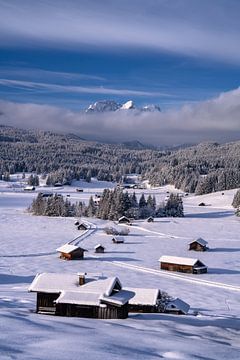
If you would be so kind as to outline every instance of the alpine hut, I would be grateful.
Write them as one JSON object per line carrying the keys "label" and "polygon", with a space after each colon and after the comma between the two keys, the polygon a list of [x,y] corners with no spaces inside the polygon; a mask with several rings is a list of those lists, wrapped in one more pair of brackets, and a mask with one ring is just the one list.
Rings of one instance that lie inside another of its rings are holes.
{"label": "alpine hut", "polygon": [[125,216],[123,216],[119,218],[118,223],[120,224],[124,224],[131,225],[131,220]]}
{"label": "alpine hut", "polygon": [[82,222],[83,223],[79,223],[77,226],[77,229],[80,230],[85,230],[85,232],[88,228],[88,225],[87,224]]}
{"label": "alpine hut", "polygon": [[199,238],[189,243],[189,250],[200,251],[204,251],[208,250],[207,244],[209,243],[205,240],[201,238]]}
{"label": "alpine hut", "polygon": [[105,251],[105,247],[103,245],[99,244],[98,244],[93,248],[95,249],[95,253],[104,253]]}
{"label": "alpine hut", "polygon": [[60,258],[66,260],[76,260],[83,259],[84,257],[84,252],[87,251],[79,246],[67,243],[60,247],[55,250],[58,252],[60,252]]}
{"label": "alpine hut", "polygon": [[43,273],[36,276],[29,288],[30,292],[37,292],[36,313],[42,313],[63,316],[69,316],[106,319],[123,319],[128,317],[128,301],[133,295],[130,291],[122,290],[122,285],[117,277],[97,280],[85,277],[86,274],[80,274],[81,282],[79,280],[79,274]]}
{"label": "alpine hut", "polygon": [[160,268],[163,270],[174,271],[194,274],[205,273],[207,272],[207,266],[203,264],[200,260],[191,258],[179,257],[171,256],[167,256],[163,255],[165,256],[161,256],[159,260],[160,264]]}
{"label": "alpine hut", "polygon": [[112,238],[112,242],[116,244],[123,243],[124,243],[125,240],[123,236],[115,236]]}
{"label": "alpine hut", "polygon": [[147,222],[151,223],[149,222],[154,222],[154,217],[151,216],[146,219],[147,221]]}

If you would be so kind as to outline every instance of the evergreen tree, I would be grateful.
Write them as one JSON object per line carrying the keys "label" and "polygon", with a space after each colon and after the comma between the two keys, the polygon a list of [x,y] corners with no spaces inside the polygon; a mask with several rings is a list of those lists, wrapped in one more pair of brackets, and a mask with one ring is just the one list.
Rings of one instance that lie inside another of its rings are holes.
{"label": "evergreen tree", "polygon": [[146,202],[144,194],[142,194],[139,200],[139,208],[143,208],[147,206],[147,202]]}
{"label": "evergreen tree", "polygon": [[92,195],[89,200],[89,202],[88,206],[86,210],[86,213],[88,217],[94,217],[96,214],[96,206],[94,202]]}
{"label": "evergreen tree", "polygon": [[232,205],[234,208],[238,208],[240,205],[240,189],[239,189],[234,196],[233,200]]}

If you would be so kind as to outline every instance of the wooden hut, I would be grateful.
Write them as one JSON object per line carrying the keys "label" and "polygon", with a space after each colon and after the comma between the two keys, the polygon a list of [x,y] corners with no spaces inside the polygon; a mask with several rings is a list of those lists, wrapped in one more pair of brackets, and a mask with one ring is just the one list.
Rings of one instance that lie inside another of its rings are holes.
{"label": "wooden hut", "polygon": [[88,230],[88,225],[85,223],[79,223],[79,225],[77,225],[77,229],[80,230],[84,230],[84,231]]}
{"label": "wooden hut", "polygon": [[124,224],[131,225],[131,220],[125,216],[123,216],[119,218],[118,223],[120,224]]}
{"label": "wooden hut", "polygon": [[147,222],[150,222],[148,223],[153,222],[154,222],[154,218],[151,216],[147,218]]}
{"label": "wooden hut", "polygon": [[160,264],[160,268],[163,270],[174,271],[194,274],[205,273],[207,272],[207,266],[203,264],[200,260],[196,259],[180,257],[170,256],[161,256],[159,260]]}
{"label": "wooden hut", "polygon": [[133,293],[133,297],[129,300],[129,312],[154,313],[159,312],[159,310],[158,303],[161,297],[161,294],[159,289],[137,288],[124,288],[124,289]]}
{"label": "wooden hut", "polygon": [[170,313],[180,315],[186,315],[188,312],[190,308],[189,304],[188,304],[182,300],[178,298],[171,300],[166,304],[164,311],[166,313]]}
{"label": "wooden hut", "polygon": [[80,260],[84,258],[84,252],[87,251],[79,246],[70,244],[66,244],[56,249],[57,252],[60,252],[60,258],[66,260]]}
{"label": "wooden hut", "polygon": [[115,236],[112,238],[112,242],[116,244],[124,243],[125,240],[123,236]]}
{"label": "wooden hut", "polygon": [[204,251],[208,250],[207,243],[208,245],[208,242],[201,238],[199,238],[189,243],[189,250],[200,251]]}
{"label": "wooden hut", "polygon": [[128,302],[132,295],[132,293],[122,289],[122,285],[117,277],[96,280],[85,278],[86,282],[82,285],[79,286],[78,275],[72,274],[51,274],[45,273],[36,276],[29,289],[30,292],[37,292],[37,300],[36,309],[37,313],[53,314],[61,316],[70,316],[95,318],[114,319],[118,318],[123,319],[128,317]]}
{"label": "wooden hut", "polygon": [[103,245],[99,244],[98,244],[93,248],[95,249],[95,253],[104,253],[105,251],[105,247]]}

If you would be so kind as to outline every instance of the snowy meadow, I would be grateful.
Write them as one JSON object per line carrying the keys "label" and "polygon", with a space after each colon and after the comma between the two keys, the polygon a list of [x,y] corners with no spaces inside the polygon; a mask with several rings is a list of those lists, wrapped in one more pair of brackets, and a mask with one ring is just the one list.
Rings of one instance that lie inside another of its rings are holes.
{"label": "snowy meadow", "polygon": [[[231,203],[236,190],[232,190],[201,196],[190,195],[183,198],[185,218],[157,218],[152,224],[142,220],[135,221],[130,228],[130,233],[123,244],[113,244],[110,237],[102,230],[109,225],[115,225],[111,222],[92,218],[85,219],[91,226],[91,230],[79,239],[79,232],[74,225],[76,218],[56,218],[33,216],[26,211],[38,191],[44,191],[41,185],[33,192],[25,192],[20,185],[21,181],[16,176],[15,183],[0,181],[0,229],[2,250],[0,257],[0,359],[47,359],[51,360],[98,359],[180,359],[184,360],[193,359],[212,360],[240,358],[240,237],[239,233],[240,219],[235,216]],[[191,308],[188,315],[174,315],[157,313],[149,314],[130,313],[127,320],[104,320],[63,317],[35,314],[36,294],[28,292],[28,288],[36,274],[43,272],[83,272],[113,276],[118,276],[124,287],[135,287],[158,288],[189,303]],[[160,270],[158,259],[163,255],[170,255],[197,258],[208,266],[208,273],[197,275],[177,273]],[[112,188],[115,184],[104,182],[98,182],[93,180],[90,184],[80,182],[54,190],[73,201],[87,201],[91,195],[100,194],[105,187]],[[84,260],[76,261],[60,261],[56,248],[76,238],[87,251]],[[143,193],[155,195],[158,203],[165,198],[167,191],[178,191],[169,186],[135,191],[138,197]],[[209,251],[200,253],[187,250],[189,242],[199,237],[208,241]],[[100,242],[106,249],[105,254],[94,254],[94,246]],[[76,192],[77,187],[83,188],[83,193]],[[204,207],[197,206],[202,202],[206,203]]]}

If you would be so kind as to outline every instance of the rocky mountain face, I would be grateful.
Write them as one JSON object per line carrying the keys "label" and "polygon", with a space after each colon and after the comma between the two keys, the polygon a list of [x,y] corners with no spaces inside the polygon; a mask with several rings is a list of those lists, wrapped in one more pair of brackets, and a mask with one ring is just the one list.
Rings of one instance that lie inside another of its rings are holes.
{"label": "rocky mountain face", "polygon": [[104,100],[93,103],[84,111],[87,113],[99,113],[107,112],[124,111],[129,110],[137,112],[160,112],[161,110],[159,106],[153,104],[147,105],[143,107],[136,107],[133,101],[131,100],[130,100],[123,104],[120,104],[112,100]]}

